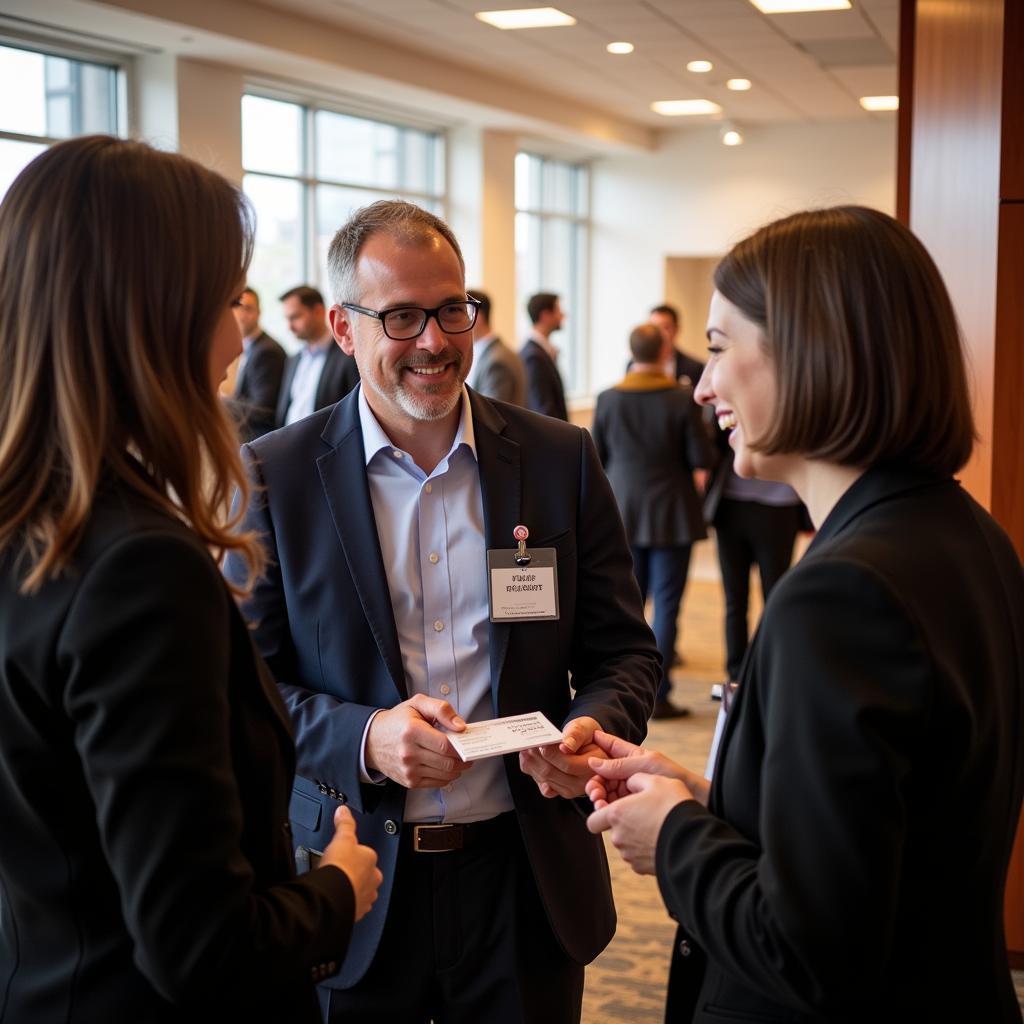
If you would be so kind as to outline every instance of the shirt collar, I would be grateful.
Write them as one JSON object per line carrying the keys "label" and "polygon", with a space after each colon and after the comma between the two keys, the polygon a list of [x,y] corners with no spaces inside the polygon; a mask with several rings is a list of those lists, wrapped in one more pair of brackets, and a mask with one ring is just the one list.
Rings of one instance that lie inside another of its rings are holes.
{"label": "shirt collar", "polygon": [[315,342],[311,344],[307,343],[302,350],[312,356],[319,355],[328,351],[330,345],[335,343],[333,336],[329,331]]}
{"label": "shirt collar", "polygon": [[556,361],[560,351],[557,347],[553,345],[549,339],[535,330],[531,330],[529,337],[539,345],[548,354],[552,361]]}
{"label": "shirt collar", "polygon": [[[363,384],[358,387],[358,411],[364,450],[364,462],[368,466],[374,457],[382,451],[390,452],[399,450],[390,440],[372,411],[366,399]],[[461,445],[465,445],[475,461],[477,458],[472,411],[467,390],[463,384],[461,395],[461,411],[459,424],[451,447],[443,462],[451,458]]]}

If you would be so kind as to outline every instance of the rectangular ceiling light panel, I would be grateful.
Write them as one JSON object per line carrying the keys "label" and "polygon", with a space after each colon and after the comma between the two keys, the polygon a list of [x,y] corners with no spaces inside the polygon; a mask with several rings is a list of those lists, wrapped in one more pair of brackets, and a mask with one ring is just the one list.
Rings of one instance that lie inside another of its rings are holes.
{"label": "rectangular ceiling light panel", "polygon": [[753,5],[764,14],[800,13],[826,11],[847,10],[851,9],[850,0],[749,0]]}
{"label": "rectangular ceiling light panel", "polygon": [[667,116],[692,116],[716,114],[720,113],[722,108],[716,103],[702,99],[684,99],[682,100],[669,100],[657,101],[651,104],[651,109],[655,112]]}
{"label": "rectangular ceiling light panel", "polygon": [[577,24],[575,18],[553,7],[536,8],[477,12],[474,17],[497,28],[505,30],[570,26]]}

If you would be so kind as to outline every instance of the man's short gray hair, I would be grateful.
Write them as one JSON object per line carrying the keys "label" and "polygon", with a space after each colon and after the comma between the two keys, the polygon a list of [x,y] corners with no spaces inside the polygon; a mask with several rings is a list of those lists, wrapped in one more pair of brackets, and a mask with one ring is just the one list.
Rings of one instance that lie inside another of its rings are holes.
{"label": "man's short gray hair", "polygon": [[450,244],[458,259],[464,276],[465,265],[459,244],[449,226],[434,214],[414,204],[400,200],[380,200],[357,210],[335,235],[328,250],[328,274],[332,296],[335,303],[360,302],[356,274],[356,263],[362,247],[372,235],[382,232],[390,234],[404,244],[419,244],[432,232],[438,234]]}

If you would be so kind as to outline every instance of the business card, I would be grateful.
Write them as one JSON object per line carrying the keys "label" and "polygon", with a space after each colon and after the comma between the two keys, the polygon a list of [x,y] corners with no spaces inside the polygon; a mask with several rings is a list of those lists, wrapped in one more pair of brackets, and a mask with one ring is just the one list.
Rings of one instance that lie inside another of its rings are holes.
{"label": "business card", "polygon": [[464,762],[502,755],[536,747],[560,743],[563,731],[555,727],[540,711],[528,714],[501,718],[479,722],[468,723],[466,731],[459,733],[449,733],[448,738]]}

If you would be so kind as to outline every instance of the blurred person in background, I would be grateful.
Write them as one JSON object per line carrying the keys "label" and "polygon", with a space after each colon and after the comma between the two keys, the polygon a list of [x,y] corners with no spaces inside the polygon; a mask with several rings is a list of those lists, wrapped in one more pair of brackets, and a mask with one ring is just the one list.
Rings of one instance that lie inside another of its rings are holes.
{"label": "blurred person in background", "polygon": [[535,294],[528,300],[527,311],[532,325],[530,334],[521,348],[519,353],[526,371],[527,383],[527,407],[533,411],[565,421],[569,420],[563,381],[557,365],[559,350],[551,340],[551,335],[562,327],[565,318],[558,295],[544,292]]}
{"label": "blurred person in background", "polygon": [[521,358],[500,340],[491,327],[491,301],[489,295],[482,290],[474,288],[468,293],[479,302],[475,329],[472,366],[466,383],[481,394],[522,407],[526,405],[526,375]]}
{"label": "blurred person in background", "polygon": [[686,583],[693,541],[706,537],[700,502],[693,480],[694,469],[708,465],[712,455],[690,387],[665,374],[660,359],[663,338],[653,323],[637,326],[630,335],[631,368],[622,381],[597,397],[592,430],[596,447],[618,503],[633,554],[634,568],[643,600],[651,592],[654,606],[653,628],[662,662],[662,676],[652,717],[658,719],[686,717],[688,709],[672,704],[670,672],[677,639],[679,612]]}
{"label": "blurred person in background", "polygon": [[288,290],[280,297],[285,318],[295,338],[304,344],[300,351],[288,357],[283,375],[274,424],[279,427],[292,423],[336,402],[350,392],[359,383],[359,373],[355,361],[336,344],[327,321],[323,297],[320,291],[304,284]]}
{"label": "blurred person in background", "polygon": [[235,315],[242,337],[243,350],[238,363],[234,388],[228,405],[238,424],[241,441],[249,441],[274,428],[274,421],[287,355],[281,345],[260,327],[260,303],[257,291],[247,286],[242,292],[235,308]]}

